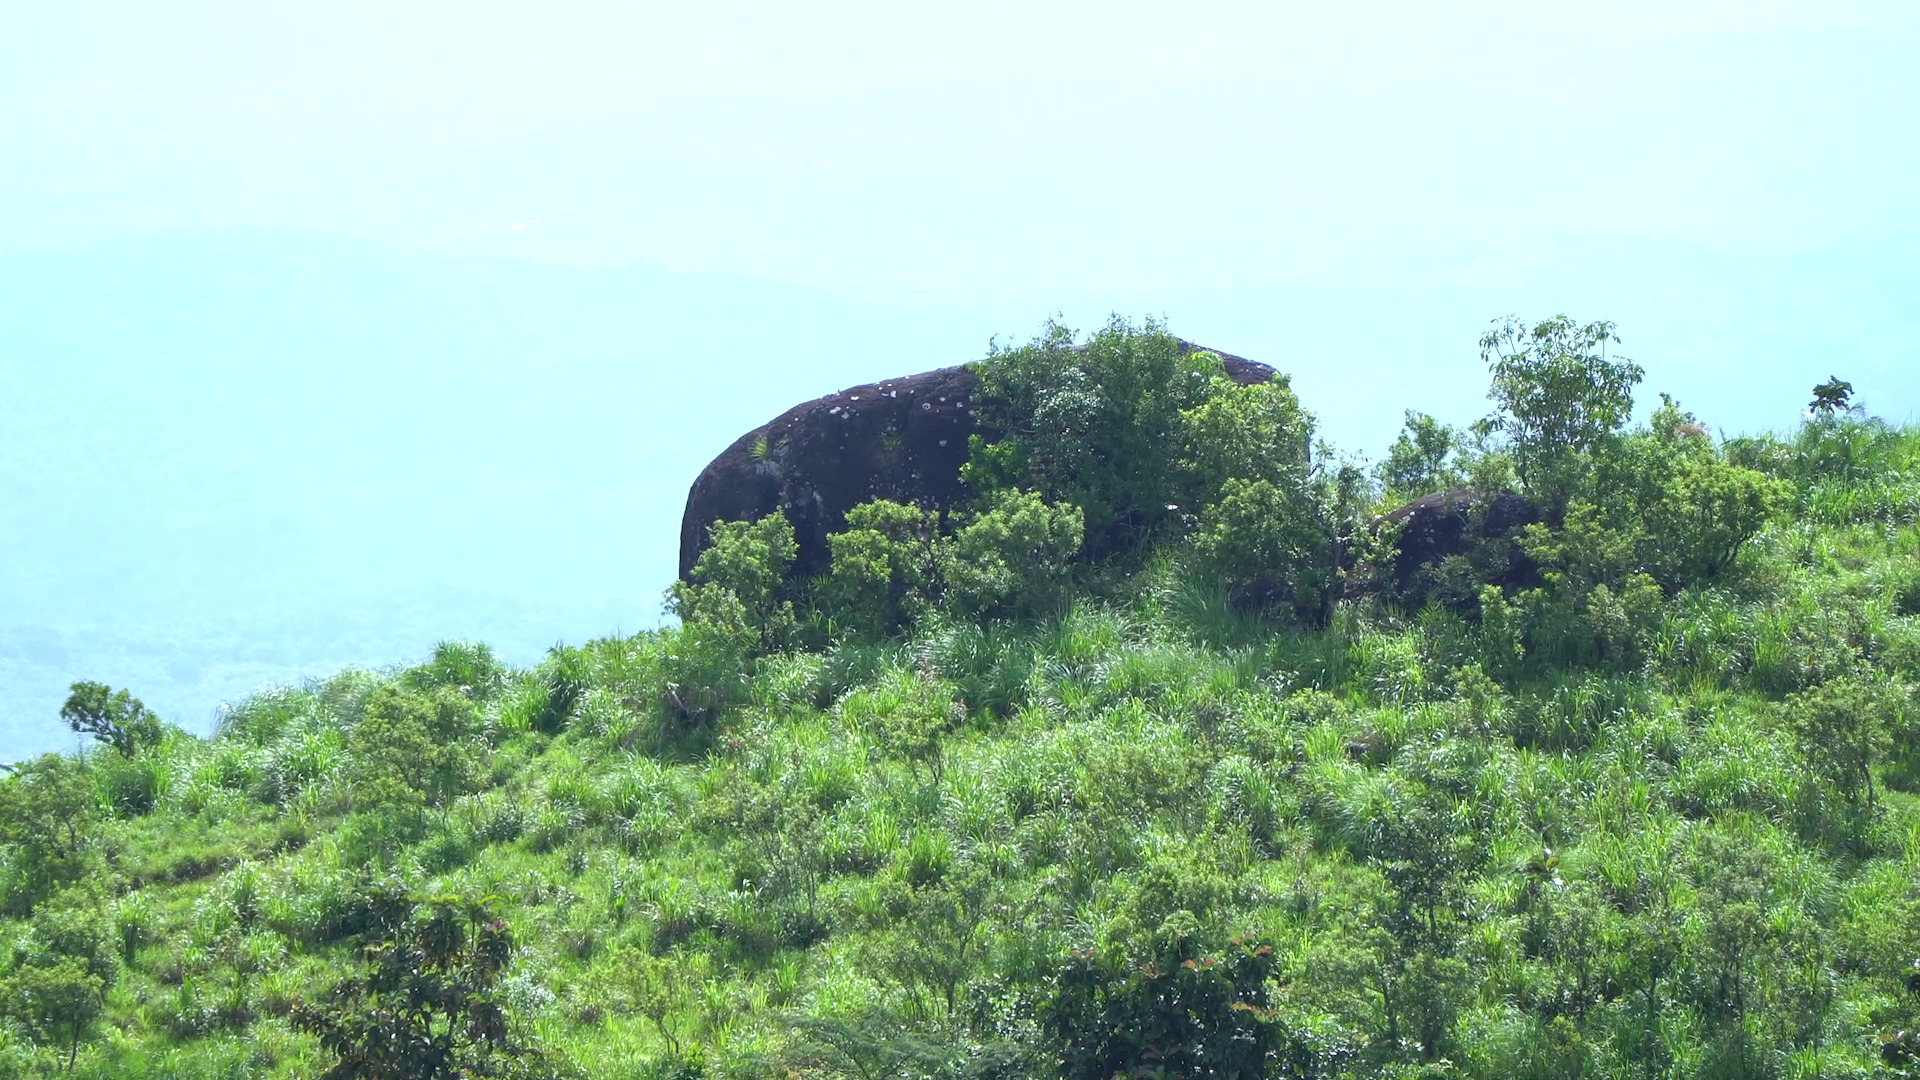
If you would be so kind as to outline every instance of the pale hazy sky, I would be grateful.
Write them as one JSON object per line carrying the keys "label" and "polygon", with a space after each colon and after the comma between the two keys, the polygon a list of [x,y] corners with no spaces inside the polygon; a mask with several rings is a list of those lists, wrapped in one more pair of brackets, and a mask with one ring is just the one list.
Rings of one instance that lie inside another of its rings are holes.
{"label": "pale hazy sky", "polygon": [[333,230],[436,251],[739,272],[864,294],[973,297],[1091,286],[1127,291],[1325,278],[1488,278],[1515,260],[1551,261],[1554,244],[1652,245],[1814,259],[1845,249],[1911,252],[1920,148],[1920,6],[1909,2],[1741,2],[1221,4],[880,4],[360,3],[15,4],[0,35],[0,176],[7,244],[66,244],[132,230],[244,225]]}
{"label": "pale hazy sky", "polygon": [[[1783,304],[1844,299],[1824,337],[1839,347],[1913,317],[1920,150],[1920,6],[1910,2],[1664,0],[1585,5],[1526,3],[671,4],[351,2],[301,5],[187,2],[35,4],[0,21],[0,249],[63,247],[139,232],[240,226],[331,231],[416,251],[737,274],[877,300],[992,312],[981,334],[1027,329],[1055,308],[1086,324],[1108,310],[1164,312],[1193,337],[1209,335],[1192,317],[1225,302],[1244,352],[1289,336],[1255,329],[1263,305],[1333,290],[1307,306],[1349,327],[1405,320],[1410,298],[1458,289],[1500,301],[1463,314],[1470,328],[1508,310],[1615,318],[1645,352],[1778,334]],[[1739,366],[1771,360],[1741,341]],[[1338,337],[1298,326],[1316,344]]]}
{"label": "pale hazy sky", "polygon": [[[12,565],[0,574],[0,631],[39,634],[58,614],[48,597],[198,581],[199,563],[145,563],[141,532],[97,526],[125,501],[156,490],[139,480],[154,459],[183,462],[166,482],[199,492],[208,516],[169,547],[224,566],[237,542],[258,574],[313,582],[318,551],[343,550],[343,581],[370,564],[344,509],[308,506],[271,535],[336,531],[298,558],[275,563],[260,492],[393,489],[350,509],[390,524],[383,549],[397,579],[429,570],[388,555],[471,519],[435,518],[410,492],[446,472],[448,446],[475,446],[510,488],[565,475],[574,504],[495,550],[473,547],[467,573],[507,588],[540,579],[528,559],[564,549],[581,582],[605,580],[586,552],[628,550],[631,581],[539,591],[586,613],[521,635],[550,640],[613,629],[598,608],[670,578],[676,507],[692,474],[739,432],[806,396],[979,355],[990,335],[1025,336],[1053,311],[1082,328],[1112,312],[1163,314],[1186,337],[1276,364],[1344,449],[1378,454],[1410,406],[1460,422],[1485,412],[1475,339],[1489,319],[1508,313],[1610,318],[1661,389],[1735,431],[1790,424],[1816,381],[1849,378],[1869,406],[1898,420],[1920,397],[1920,2],[1669,0],[1576,5],[1529,3],[12,3],[0,14],[0,461],[87,462],[99,489],[34,486],[24,474],[0,476],[0,525],[15,539]],[[299,482],[207,440],[248,416],[295,429],[335,430],[341,395],[285,392],[284,366],[376,391],[390,377],[416,401],[460,370],[479,402],[448,436],[452,412],[395,445],[388,426],[353,428],[393,474],[327,476],[326,452],[283,447]],[[508,416],[527,381],[594,401],[593,419],[512,444],[515,424],[472,430],[472,416]],[[73,386],[119,389],[173,422],[146,416],[108,441]],[[723,390],[696,403],[684,391],[710,372]],[[498,634],[447,614],[447,634]],[[581,491],[628,517],[584,513]],[[64,514],[58,502],[92,500],[91,516]]]}

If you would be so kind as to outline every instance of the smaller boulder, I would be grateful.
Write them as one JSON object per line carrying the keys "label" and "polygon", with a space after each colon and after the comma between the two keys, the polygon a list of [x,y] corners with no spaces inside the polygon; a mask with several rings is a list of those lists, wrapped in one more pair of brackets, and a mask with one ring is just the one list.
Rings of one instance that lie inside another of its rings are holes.
{"label": "smaller boulder", "polygon": [[1545,520],[1539,508],[1526,497],[1507,491],[1489,496],[1465,487],[1420,497],[1374,521],[1373,529],[1398,526],[1396,549],[1385,579],[1377,584],[1395,601],[1411,609],[1434,599],[1452,607],[1472,606],[1478,585],[1525,586],[1534,580],[1538,570],[1514,541],[1520,528]]}

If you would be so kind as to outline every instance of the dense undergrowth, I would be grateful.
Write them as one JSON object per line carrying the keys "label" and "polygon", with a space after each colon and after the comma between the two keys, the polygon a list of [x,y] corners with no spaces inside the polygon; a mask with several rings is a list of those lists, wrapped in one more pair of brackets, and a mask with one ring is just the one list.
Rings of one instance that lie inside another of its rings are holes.
{"label": "dense undergrowth", "polygon": [[[1305,451],[1311,421],[1270,390],[1258,405],[1294,451],[1263,475],[1214,475],[1268,533],[1239,564],[1225,515],[1129,511],[1131,474],[1066,472],[1035,439],[990,458],[977,515],[948,522],[881,509],[834,556],[838,582],[784,583],[778,527],[738,528],[679,599],[686,625],[556,649],[533,670],[509,669],[481,646],[448,643],[415,667],[343,673],[241,702],[207,740],[170,729],[20,766],[0,787],[2,1074],[131,1077],[319,1076],[342,1058],[315,1033],[341,982],[395,946],[394,896],[459,896],[504,952],[470,992],[541,1057],[494,1061],[503,1075],[819,1077],[1830,1077],[1904,1075],[1920,1010],[1920,767],[1920,433],[1829,408],[1792,434],[1720,441],[1671,405],[1640,430],[1534,458],[1525,481],[1490,424],[1476,442],[1418,417],[1373,484]],[[1502,584],[1471,558],[1436,570],[1423,598],[1375,584],[1350,522],[1423,490],[1504,474],[1555,509],[1518,543],[1538,573]],[[1232,401],[1199,395],[1161,408],[1243,436]],[[1215,466],[1191,457],[1152,482],[1177,486]],[[1278,584],[1234,569],[1277,559],[1297,569]],[[1620,494],[1654,476],[1668,496]],[[1749,536],[1713,532],[1747,512]]]}

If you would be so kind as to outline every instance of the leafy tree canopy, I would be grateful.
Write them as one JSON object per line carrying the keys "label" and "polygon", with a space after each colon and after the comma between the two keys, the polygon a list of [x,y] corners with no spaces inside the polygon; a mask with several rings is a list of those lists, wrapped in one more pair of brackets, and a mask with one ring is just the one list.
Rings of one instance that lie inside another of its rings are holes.
{"label": "leafy tree canopy", "polygon": [[141,749],[158,743],[164,731],[159,717],[126,690],[114,691],[102,683],[84,681],[72,683],[70,695],[59,714],[75,732],[91,735],[96,740],[110,745],[122,755],[131,758]]}
{"label": "leafy tree canopy", "polygon": [[1513,316],[1500,320],[1480,340],[1480,351],[1493,376],[1489,396],[1499,409],[1483,423],[1509,439],[1518,476],[1525,489],[1555,507],[1563,506],[1579,481],[1590,454],[1627,422],[1633,404],[1632,391],[1645,374],[1639,364],[1607,357],[1607,345],[1619,343],[1614,323],[1602,321],[1580,325],[1564,314],[1528,326]]}

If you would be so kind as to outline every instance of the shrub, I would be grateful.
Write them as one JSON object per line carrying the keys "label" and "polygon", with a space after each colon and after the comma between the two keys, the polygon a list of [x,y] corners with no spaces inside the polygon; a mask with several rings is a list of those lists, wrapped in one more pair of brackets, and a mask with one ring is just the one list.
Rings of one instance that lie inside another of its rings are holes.
{"label": "shrub", "polygon": [[1899,687],[1845,675],[1789,697],[1784,705],[1788,722],[1808,764],[1828,788],[1850,802],[1863,798],[1869,809],[1875,803],[1874,769],[1891,755],[1894,734],[1906,734],[1904,720],[1911,706],[1905,691]]}
{"label": "shrub", "polygon": [[870,637],[884,637],[929,611],[937,598],[940,575],[941,534],[938,512],[887,500],[872,500],[848,511],[844,530],[828,537],[832,567],[819,588],[820,598],[837,623]]}
{"label": "shrub", "polygon": [[364,972],[338,981],[323,1000],[297,1003],[291,1015],[295,1026],[314,1035],[335,1061],[322,1080],[382,1080],[401,1076],[422,1080],[444,1080],[472,1076],[552,1077],[562,1072],[536,1045],[515,1034],[498,985],[512,954],[512,936],[506,924],[485,903],[440,896],[424,902],[401,890],[377,886],[368,896],[378,930],[361,950],[369,966]]}
{"label": "shrub", "polygon": [[1280,607],[1309,622],[1323,622],[1333,575],[1332,540],[1304,489],[1278,486],[1269,480],[1227,479],[1218,500],[1206,506],[1199,515],[1199,530],[1192,545],[1202,567],[1226,580],[1242,600],[1261,607]]}
{"label": "shrub", "polygon": [[662,653],[661,680],[658,689],[670,714],[689,724],[706,724],[726,708],[746,700],[753,663],[751,640],[729,628],[702,621],[696,621],[660,632]]}
{"label": "shrub", "polygon": [[676,582],[667,592],[667,608],[685,623],[700,623],[714,632],[751,640],[761,647],[776,648],[783,644],[795,621],[787,576],[798,551],[794,528],[783,512],[777,511],[753,522],[716,521],[709,527],[709,542],[692,568],[689,581]]}
{"label": "shrub", "polygon": [[440,805],[470,789],[476,773],[471,747],[476,721],[475,704],[454,690],[443,688],[427,694],[391,684],[372,694],[348,742],[347,778],[356,805],[377,811],[401,810]]}
{"label": "shrub", "polygon": [[1071,330],[1051,322],[1028,345],[996,350],[976,365],[984,426],[999,439],[974,436],[963,476],[982,495],[1006,488],[1031,488],[1050,501],[1071,503],[1084,509],[1088,554],[1096,559],[1140,548],[1146,541],[1178,531],[1180,521],[1178,464],[1173,450],[1182,443],[1183,411],[1204,402],[1224,368],[1217,355],[1191,351],[1152,319],[1137,329],[1118,315],[1078,348]]}
{"label": "shrub", "polygon": [[99,809],[89,771],[76,759],[59,755],[46,755],[15,768],[10,776],[0,777],[0,842],[7,854],[4,904],[10,912],[22,914],[66,885],[85,877],[97,864]]}
{"label": "shrub", "polygon": [[1119,1075],[1215,1076],[1221,1080],[1254,1080],[1273,1075],[1273,1065],[1288,1050],[1288,1041],[1268,1001],[1268,980],[1275,964],[1270,946],[1237,939],[1219,952],[1203,950],[1197,942],[1171,925],[1163,931],[1163,942],[1151,955],[1129,960],[1111,951],[1078,952],[1059,974],[1040,1015],[1043,1032],[1059,1046],[1060,1075],[1067,1080],[1106,1080]]}
{"label": "shrub", "polygon": [[1084,512],[1073,504],[1050,504],[1035,493],[1008,489],[991,493],[941,547],[938,562],[942,578],[944,605],[962,615],[1041,614],[1050,613],[1067,593],[1071,581],[1069,565],[1084,543]]}
{"label": "shrub", "polygon": [[72,1072],[81,1044],[90,1034],[104,1007],[104,985],[100,977],[89,972],[85,964],[74,958],[64,957],[45,965],[20,965],[0,979],[0,1013],[38,1040],[58,1048],[65,1053],[64,1071]]}

